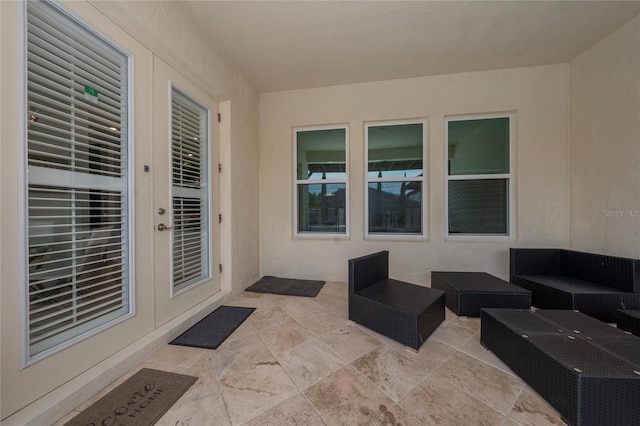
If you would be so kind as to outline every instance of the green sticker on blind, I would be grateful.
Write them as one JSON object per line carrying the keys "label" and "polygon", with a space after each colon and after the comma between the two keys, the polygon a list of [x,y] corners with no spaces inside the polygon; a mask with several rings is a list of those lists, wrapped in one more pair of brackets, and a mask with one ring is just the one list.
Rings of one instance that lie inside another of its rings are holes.
{"label": "green sticker on blind", "polygon": [[84,91],[85,97],[86,99],[93,102],[97,102],[98,98],[98,94],[99,95],[97,90],[89,86],[84,85]]}

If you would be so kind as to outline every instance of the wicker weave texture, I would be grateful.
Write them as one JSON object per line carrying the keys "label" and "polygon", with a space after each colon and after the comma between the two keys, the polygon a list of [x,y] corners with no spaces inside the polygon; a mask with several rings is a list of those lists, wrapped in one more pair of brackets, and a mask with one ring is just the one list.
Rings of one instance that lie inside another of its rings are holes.
{"label": "wicker weave texture", "polygon": [[[640,339],[609,326],[578,312],[528,311],[486,309],[481,314],[481,343],[492,351],[546,400],[560,412],[566,422],[575,425],[637,425],[640,417],[640,357],[634,354],[640,353]],[[606,335],[604,327],[608,327],[611,333]]]}
{"label": "wicker weave texture", "polygon": [[388,252],[385,251],[349,260],[349,319],[398,342],[417,350],[444,320],[445,295],[442,291],[399,281],[388,278]]}
{"label": "wicker weave texture", "polygon": [[530,291],[509,283],[484,272],[446,272],[432,271],[431,276],[431,287],[445,291],[446,303],[448,308],[459,316],[479,317],[482,308],[500,308],[529,309],[531,305],[531,295]]}
{"label": "wicker weave texture", "polygon": [[640,309],[640,260],[558,249],[542,249],[510,248],[510,282],[532,291],[531,304],[542,309],[560,309],[577,310],[606,322],[615,322],[617,309]]}
{"label": "wicker weave texture", "polygon": [[637,336],[640,336],[640,310],[617,310],[617,327],[622,330],[632,333]]}

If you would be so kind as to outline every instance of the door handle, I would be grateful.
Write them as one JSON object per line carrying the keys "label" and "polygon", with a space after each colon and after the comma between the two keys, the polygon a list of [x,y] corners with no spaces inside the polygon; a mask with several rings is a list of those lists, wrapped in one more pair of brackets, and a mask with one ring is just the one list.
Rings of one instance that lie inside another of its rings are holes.
{"label": "door handle", "polygon": [[162,223],[159,223],[157,227],[158,231],[163,231],[168,230],[173,228],[173,226],[167,226]]}

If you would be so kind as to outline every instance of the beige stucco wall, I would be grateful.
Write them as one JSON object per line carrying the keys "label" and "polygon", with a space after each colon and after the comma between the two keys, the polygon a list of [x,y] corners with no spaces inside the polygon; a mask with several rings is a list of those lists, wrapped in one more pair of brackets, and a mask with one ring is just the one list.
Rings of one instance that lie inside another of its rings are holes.
{"label": "beige stucco wall", "polygon": [[[73,13],[134,55],[135,61],[134,92],[134,142],[136,253],[135,283],[136,309],[134,316],[98,334],[28,366],[21,365],[21,265],[19,204],[21,197],[19,177],[23,172],[20,154],[21,142],[19,109],[23,79],[20,72],[20,2],[2,1],[0,5],[2,60],[0,87],[2,91],[0,166],[0,205],[1,331],[1,391],[0,417],[5,425],[49,424],[121,375],[155,349],[223,301],[223,296],[240,290],[259,276],[258,227],[258,95],[246,79],[226,63],[209,41],[203,38],[185,9],[178,2],[97,2],[73,1],[64,3]],[[154,55],[165,61],[219,103],[223,118],[220,128],[220,154],[223,170],[221,176],[221,210],[225,218],[221,228],[221,260],[224,266],[221,293],[204,301],[195,300],[185,312],[163,325],[158,322],[154,294],[167,288],[156,289],[154,283],[154,234],[153,223],[155,219],[153,169],[153,60]],[[143,173],[143,165],[151,164],[151,173]]]}
{"label": "beige stucco wall", "polygon": [[[391,276],[419,283],[429,283],[431,270],[476,270],[490,272],[504,278],[508,276],[508,247],[517,245],[530,246],[567,246],[569,242],[569,96],[569,66],[558,65],[460,74],[261,94],[260,100],[260,254],[262,275],[294,276],[304,278],[347,281],[347,259],[382,249],[390,250]],[[480,240],[454,241],[445,239],[445,139],[444,118],[449,115],[490,113],[495,112],[515,112],[514,172],[515,180],[515,231],[512,240]],[[425,241],[364,239],[364,160],[363,123],[367,121],[421,118],[428,118],[428,237]],[[350,238],[298,238],[293,235],[293,193],[292,130],[294,126],[323,125],[346,122],[350,128],[349,152],[350,182]]]}
{"label": "beige stucco wall", "polygon": [[640,17],[637,17],[583,53],[571,62],[571,244],[574,249],[635,258],[640,258]]}

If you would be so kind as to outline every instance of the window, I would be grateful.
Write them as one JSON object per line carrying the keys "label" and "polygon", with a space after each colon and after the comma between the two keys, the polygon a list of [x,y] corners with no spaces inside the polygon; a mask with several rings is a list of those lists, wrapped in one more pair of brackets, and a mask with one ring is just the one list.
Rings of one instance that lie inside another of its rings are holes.
{"label": "window", "polygon": [[512,186],[511,163],[511,115],[471,118],[450,118],[446,120],[447,130],[448,163],[447,188],[447,231],[449,236],[509,236],[511,224],[510,216],[511,210],[510,202]]}
{"label": "window", "polygon": [[347,172],[346,153],[348,128],[340,128],[304,129],[295,129],[294,134],[295,142],[296,204],[296,230],[298,234],[315,233],[347,234],[347,213],[346,209],[347,191]]}
{"label": "window", "polygon": [[209,245],[208,230],[209,216],[207,190],[209,186],[207,157],[208,147],[208,110],[173,87],[171,105],[172,188],[173,226],[173,286],[174,292],[184,289],[209,277]]}
{"label": "window", "polygon": [[129,267],[130,252],[128,102],[129,59],[126,55],[48,3],[29,1],[27,5],[27,63],[26,128],[28,254],[27,281],[25,285],[27,359],[33,360],[132,313]]}
{"label": "window", "polygon": [[425,122],[404,122],[402,123],[378,123],[365,125],[367,158],[366,199],[367,206],[366,227],[369,235],[387,235],[391,234],[410,235],[424,235],[423,218],[423,188],[425,184],[424,161]]}

